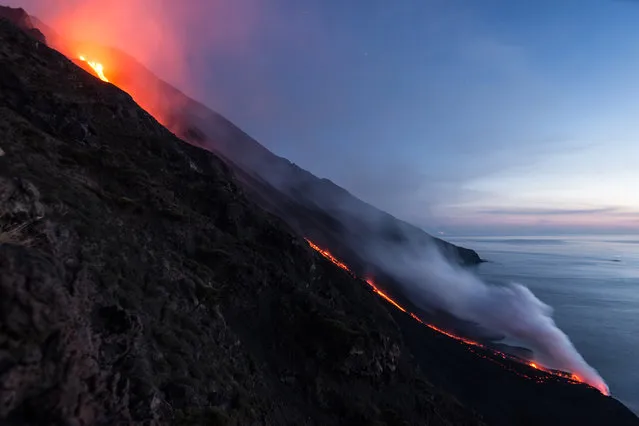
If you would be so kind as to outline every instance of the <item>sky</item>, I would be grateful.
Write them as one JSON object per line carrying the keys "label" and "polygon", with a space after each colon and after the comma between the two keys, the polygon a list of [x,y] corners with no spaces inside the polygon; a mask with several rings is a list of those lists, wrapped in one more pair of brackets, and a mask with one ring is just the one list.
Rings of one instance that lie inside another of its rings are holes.
{"label": "sky", "polygon": [[[60,17],[93,3],[90,30],[107,38],[103,41],[128,51],[160,75],[200,101],[217,110],[278,155],[283,156],[320,177],[326,177],[366,201],[432,232],[473,234],[639,233],[639,97],[639,1],[627,0],[481,0],[181,0],[114,0],[110,2],[71,0],[3,0],[12,6],[20,6],[55,27]],[[121,22],[116,32],[106,29],[116,21]]]}

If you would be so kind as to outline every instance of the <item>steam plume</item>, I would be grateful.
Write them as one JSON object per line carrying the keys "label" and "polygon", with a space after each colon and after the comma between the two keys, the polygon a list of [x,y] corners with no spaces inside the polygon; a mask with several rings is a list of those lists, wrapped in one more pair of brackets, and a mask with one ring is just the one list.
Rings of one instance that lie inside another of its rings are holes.
{"label": "steam plume", "polygon": [[607,385],[599,374],[583,359],[566,334],[557,327],[552,317],[552,308],[541,301],[525,286],[515,283],[505,286],[489,285],[470,272],[460,268],[447,261],[435,247],[427,246],[420,249],[413,245],[404,246],[393,251],[372,245],[368,247],[370,254],[402,283],[407,296],[418,306],[428,310],[438,308],[450,313],[459,318],[474,322],[489,330],[501,333],[524,342],[533,350],[540,361],[552,367],[568,371],[578,376],[583,381],[598,389],[605,394],[609,393]]}

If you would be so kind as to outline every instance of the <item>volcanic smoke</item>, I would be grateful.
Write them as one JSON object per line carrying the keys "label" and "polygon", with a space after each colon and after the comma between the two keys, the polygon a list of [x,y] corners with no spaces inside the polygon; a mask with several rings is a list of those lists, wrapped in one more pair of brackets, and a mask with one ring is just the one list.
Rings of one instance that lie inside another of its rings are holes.
{"label": "volcanic smoke", "polygon": [[426,310],[441,309],[461,319],[476,323],[488,330],[500,333],[523,342],[534,351],[537,362],[553,368],[559,369],[573,373],[579,381],[585,382],[608,396],[609,389],[602,377],[584,360],[565,333],[558,328],[552,317],[552,308],[540,300],[526,287],[520,284],[498,285],[487,284],[471,272],[456,266],[446,260],[436,247],[427,246],[418,248],[413,246],[391,249],[385,244],[383,248],[369,245],[369,255],[402,283],[404,293],[418,306]]}

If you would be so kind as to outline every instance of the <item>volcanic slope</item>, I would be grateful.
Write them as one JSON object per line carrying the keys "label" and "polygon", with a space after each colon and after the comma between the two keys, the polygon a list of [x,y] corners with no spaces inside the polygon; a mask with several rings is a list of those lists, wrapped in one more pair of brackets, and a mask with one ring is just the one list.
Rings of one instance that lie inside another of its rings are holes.
{"label": "volcanic slope", "polygon": [[54,28],[48,27],[36,18],[27,16],[20,22],[34,23],[49,40],[49,44],[91,71],[87,65],[78,60],[78,52],[105,66],[105,73],[110,81],[133,96],[136,102],[182,139],[212,151],[224,159],[255,202],[282,218],[299,233],[310,237],[346,259],[351,264],[370,264],[374,268],[378,267],[372,259],[362,258],[363,249],[370,241],[400,244],[404,241],[419,241],[425,244],[435,243],[452,260],[467,264],[475,264],[481,261],[477,253],[433,237],[422,230],[364,202],[329,180],[319,178],[284,158],[277,156],[224,117],[206,106],[190,98],[143,66],[136,59],[117,49],[68,40]]}
{"label": "volcanic slope", "polygon": [[418,369],[387,310],[367,286],[320,257],[281,221],[247,199],[224,164],[210,152],[182,143],[115,86],[101,82],[57,52],[36,41],[6,21],[0,20],[0,419],[1,425],[72,424],[224,424],[357,425],[384,424],[481,425],[477,416],[432,386]]}
{"label": "volcanic slope", "polygon": [[[422,340],[421,371],[384,303],[363,283],[318,255],[282,221],[258,207],[244,195],[225,164],[209,152],[182,143],[133,102],[127,94],[79,69],[64,57],[1,20],[0,37],[0,424],[298,424],[391,425],[414,424],[449,425],[482,424],[478,416],[432,385],[426,377],[434,377],[444,387],[462,386],[464,398],[473,393],[485,394],[472,402],[491,415],[504,404],[486,379],[489,371],[514,399],[528,400],[528,411],[507,410],[502,424],[560,424],[559,419],[572,418],[593,424],[604,416],[614,425],[638,425],[639,421],[618,402],[579,385],[560,384],[573,403],[554,398],[551,384],[535,393],[521,392],[521,385],[534,390],[534,383],[472,354],[466,347],[440,335],[422,332],[427,329],[412,320],[403,326],[410,342]],[[543,406],[542,415],[528,419],[529,410]],[[469,370],[479,373],[464,379],[460,373]]]}
{"label": "volcanic slope", "polygon": [[[66,39],[50,27],[25,12],[10,9],[5,15],[10,16],[26,30],[33,31],[33,24],[46,35],[48,43],[54,46],[86,70],[99,75],[88,63],[94,61],[104,67],[101,78],[107,79],[131,95],[144,108],[169,129],[184,140],[211,151],[224,160],[253,201],[284,220],[300,235],[311,239],[346,261],[352,269],[363,275],[385,278],[380,285],[398,294],[398,284],[369,249],[375,246],[391,247],[400,250],[420,244],[427,246],[434,244],[453,262],[471,265],[481,261],[477,253],[433,237],[416,227],[402,221],[362,201],[329,180],[319,178],[282,157],[278,157],[219,114],[191,98],[158,77],[135,59],[120,50]],[[476,326],[447,315],[437,320],[450,322],[466,333],[476,335],[478,331]]]}

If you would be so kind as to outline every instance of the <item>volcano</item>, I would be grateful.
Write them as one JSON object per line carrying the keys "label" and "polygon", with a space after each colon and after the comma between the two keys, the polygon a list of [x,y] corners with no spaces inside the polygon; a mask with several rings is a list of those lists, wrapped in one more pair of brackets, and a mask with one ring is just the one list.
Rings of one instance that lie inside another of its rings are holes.
{"label": "volcano", "polygon": [[[53,30],[41,24],[42,30],[52,45],[78,64],[104,81],[110,81],[131,95],[135,101],[180,138],[214,153],[225,161],[252,196],[261,206],[283,218],[302,235],[306,235],[328,247],[352,264],[364,263],[376,268],[371,259],[362,259],[357,256],[369,241],[387,241],[400,244],[404,241],[413,240],[436,244],[451,260],[467,265],[478,264],[481,260],[476,252],[449,243],[429,235],[419,228],[398,219],[364,202],[329,180],[317,177],[284,158],[277,156],[225,118],[159,78],[132,57],[117,49],[65,39]],[[41,22],[33,17],[32,22]]]}
{"label": "volcano", "polygon": [[371,238],[399,245],[415,241],[434,242],[451,260],[467,265],[481,261],[476,253],[441,241],[362,202],[333,183],[318,178],[270,152],[219,115],[159,79],[132,58],[113,49],[78,45],[61,53],[43,44],[42,33],[55,48],[60,38],[22,11],[0,9],[0,38],[0,396],[0,423],[10,425],[78,424],[381,425],[566,425],[638,425],[639,421],[625,406],[595,389],[498,354],[494,350],[446,335],[408,314],[414,310],[393,291],[392,277],[361,250]]}

